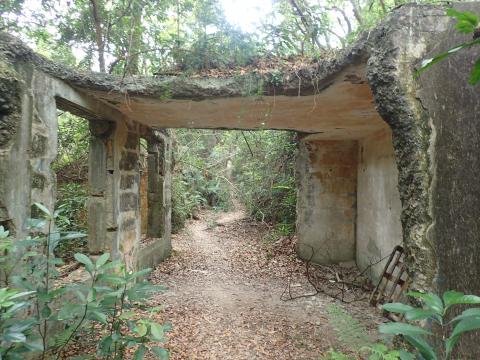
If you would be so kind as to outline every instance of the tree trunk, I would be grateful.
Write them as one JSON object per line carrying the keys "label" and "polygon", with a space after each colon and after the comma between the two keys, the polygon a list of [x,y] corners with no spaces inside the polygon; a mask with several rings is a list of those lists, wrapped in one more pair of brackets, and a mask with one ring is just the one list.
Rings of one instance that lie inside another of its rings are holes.
{"label": "tree trunk", "polygon": [[140,65],[139,61],[141,52],[142,42],[142,30],[141,26],[142,14],[142,6],[140,2],[134,1],[132,5],[132,31],[129,45],[127,70],[130,74],[134,75],[139,74],[140,70]]}
{"label": "tree trunk", "polygon": [[319,50],[324,50],[324,48],[320,43],[318,39],[314,34],[313,27],[310,20],[306,18],[305,14],[304,13],[296,1],[297,0],[289,0],[290,3],[293,9],[297,14],[300,18],[308,33],[312,40],[317,46]]}
{"label": "tree trunk", "polygon": [[99,66],[100,72],[106,72],[105,61],[105,40],[103,34],[102,24],[102,20],[99,13],[98,4],[98,0],[90,0],[92,8],[92,13],[95,29],[95,37],[97,46]]}
{"label": "tree trunk", "polygon": [[363,23],[363,18],[361,14],[360,7],[357,1],[355,0],[350,0],[351,5],[352,4],[354,16],[360,26],[362,26],[364,22]]}

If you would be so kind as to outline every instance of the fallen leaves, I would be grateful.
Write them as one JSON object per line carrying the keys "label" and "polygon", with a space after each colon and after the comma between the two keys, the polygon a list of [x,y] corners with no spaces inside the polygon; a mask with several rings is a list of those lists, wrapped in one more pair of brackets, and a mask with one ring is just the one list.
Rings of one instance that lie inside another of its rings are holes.
{"label": "fallen leaves", "polygon": [[[296,258],[293,249],[295,239],[283,238],[273,242],[264,241],[269,227],[244,218],[241,214],[223,214],[219,217],[212,212],[204,212],[201,221],[190,221],[185,231],[173,237],[174,255],[156,269],[152,276],[154,282],[169,286],[169,291],[158,297],[158,302],[166,306],[157,320],[171,322],[173,327],[166,345],[170,351],[172,359],[316,359],[333,347],[341,348],[329,323],[324,306],[334,300],[323,294],[287,302],[280,299],[288,279],[292,278],[295,291],[303,292],[311,290],[305,275],[305,264]],[[381,317],[364,302],[348,305],[350,311],[374,328]],[[207,226],[212,223],[218,226]]]}

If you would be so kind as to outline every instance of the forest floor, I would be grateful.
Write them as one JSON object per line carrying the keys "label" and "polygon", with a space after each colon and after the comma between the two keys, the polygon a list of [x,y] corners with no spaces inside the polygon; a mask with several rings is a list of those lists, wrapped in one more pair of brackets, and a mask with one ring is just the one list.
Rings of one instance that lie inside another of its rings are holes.
{"label": "forest floor", "polygon": [[165,346],[169,349],[171,359],[319,359],[331,348],[347,350],[340,341],[327,311],[329,304],[335,304],[346,311],[373,333],[382,320],[378,311],[368,306],[365,296],[347,305],[322,293],[285,301],[285,289],[289,282],[291,296],[313,293],[305,274],[305,264],[295,258],[289,238],[270,242],[266,236],[269,230],[266,226],[247,219],[242,209],[226,213],[202,212],[199,220],[191,220],[181,233],[173,236],[173,255],[152,272],[151,280],[168,288],[164,293],[157,295],[150,305],[163,307],[156,320],[173,325]]}

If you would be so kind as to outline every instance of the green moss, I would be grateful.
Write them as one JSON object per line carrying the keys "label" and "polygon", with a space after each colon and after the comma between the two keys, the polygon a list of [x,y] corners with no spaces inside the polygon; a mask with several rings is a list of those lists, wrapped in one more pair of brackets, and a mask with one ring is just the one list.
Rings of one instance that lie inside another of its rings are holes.
{"label": "green moss", "polygon": [[9,144],[16,132],[18,122],[20,115],[20,87],[17,73],[11,65],[0,59],[0,147],[3,147]]}

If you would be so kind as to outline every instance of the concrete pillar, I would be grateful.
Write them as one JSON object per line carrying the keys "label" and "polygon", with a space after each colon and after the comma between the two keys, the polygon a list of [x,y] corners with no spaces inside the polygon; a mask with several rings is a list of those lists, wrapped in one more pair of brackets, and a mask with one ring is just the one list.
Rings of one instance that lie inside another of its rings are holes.
{"label": "concrete pillar", "polygon": [[151,136],[148,141],[148,157],[147,161],[148,171],[148,217],[147,236],[155,238],[159,238],[163,236],[164,232],[164,218],[163,195],[165,167],[164,165],[165,149],[165,145],[161,138]]}
{"label": "concrete pillar", "polygon": [[94,121],[90,122],[90,133],[91,131],[89,154],[89,171],[88,175],[89,187],[88,214],[88,249],[91,254],[96,254],[111,251],[113,246],[109,232],[116,232],[116,225],[112,218],[113,212],[113,171],[112,167],[113,159],[113,154],[109,149],[112,141],[111,137],[113,124],[108,122]]}
{"label": "concrete pillar", "polygon": [[299,147],[299,155],[297,159],[297,168],[299,187],[297,203],[297,233],[298,237],[297,252],[301,258],[317,263],[326,264],[355,260],[356,187],[357,179],[357,142],[352,140],[319,140],[311,137],[307,137],[301,140]]}
{"label": "concrete pillar", "polygon": [[398,175],[390,130],[385,128],[359,140],[358,172],[357,189],[357,231],[356,254],[357,264],[361,270],[368,268],[367,276],[376,281],[380,278],[387,260],[378,262],[389,255],[396,245],[402,245],[402,237],[401,214],[402,208],[398,186]]}

